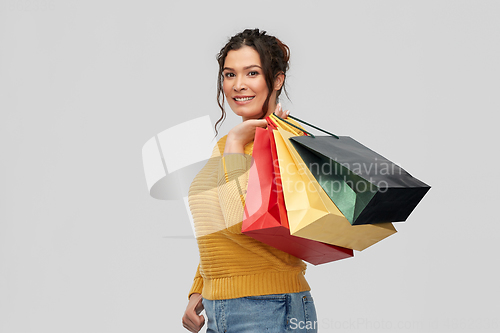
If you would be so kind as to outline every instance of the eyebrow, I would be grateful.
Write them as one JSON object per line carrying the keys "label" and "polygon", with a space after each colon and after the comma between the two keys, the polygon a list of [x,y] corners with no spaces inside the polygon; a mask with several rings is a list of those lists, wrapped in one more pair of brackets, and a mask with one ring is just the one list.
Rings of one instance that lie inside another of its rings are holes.
{"label": "eyebrow", "polygon": [[[261,66],[256,65],[254,64],[255,65],[250,65],[243,68],[243,70],[245,70],[249,69],[253,67],[257,67],[262,69]],[[223,70],[233,70],[234,72],[234,69],[228,67],[224,67]]]}

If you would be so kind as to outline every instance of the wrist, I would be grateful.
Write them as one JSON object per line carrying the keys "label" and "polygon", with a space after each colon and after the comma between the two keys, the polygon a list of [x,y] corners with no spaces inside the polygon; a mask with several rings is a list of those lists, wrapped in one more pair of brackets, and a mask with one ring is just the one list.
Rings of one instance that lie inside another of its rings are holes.
{"label": "wrist", "polygon": [[193,296],[198,295],[200,295],[200,293],[192,293],[189,297],[188,299],[190,300]]}
{"label": "wrist", "polygon": [[244,152],[244,144],[241,142],[235,139],[231,136],[228,133],[228,136],[226,140],[224,154],[229,153],[239,153],[243,154]]}

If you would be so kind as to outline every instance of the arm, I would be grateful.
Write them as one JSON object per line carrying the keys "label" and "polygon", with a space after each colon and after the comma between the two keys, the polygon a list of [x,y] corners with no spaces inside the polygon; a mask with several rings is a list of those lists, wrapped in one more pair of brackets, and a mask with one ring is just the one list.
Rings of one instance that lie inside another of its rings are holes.
{"label": "arm", "polygon": [[[254,140],[256,127],[266,127],[268,122],[264,119],[249,119],[244,121],[230,130],[227,136],[224,149],[224,153],[219,165],[217,189],[221,208],[224,218],[227,230],[232,233],[241,233],[241,225],[244,215],[245,203],[249,172],[252,162],[252,156],[245,154],[245,146]],[[277,105],[275,112],[281,117],[286,118],[288,113],[280,109],[282,105]]]}
{"label": "arm", "polygon": [[240,222],[242,222],[244,213],[246,193],[248,181],[248,172],[251,166],[252,156],[241,153],[225,153],[219,164],[218,175],[218,183],[217,187],[220,205],[224,217],[225,225],[228,231],[232,233],[241,233],[241,226]]}
{"label": "arm", "polygon": [[182,319],[183,327],[191,332],[195,333],[199,332],[205,323],[205,319],[203,315],[200,315],[204,308],[202,302],[202,298],[201,294],[195,293],[190,296],[189,301]]}
{"label": "arm", "polygon": [[191,289],[188,297],[189,301],[184,314],[182,318],[183,326],[185,328],[191,332],[195,333],[200,331],[206,321],[203,315],[200,315],[204,308],[202,302],[202,298],[201,294],[203,287],[203,279],[199,271],[200,265],[198,265],[197,269]]}
{"label": "arm", "polygon": [[188,295],[188,300],[194,292],[195,293],[201,294],[203,289],[203,278],[200,273],[200,265],[199,263],[193,281],[193,283]]}

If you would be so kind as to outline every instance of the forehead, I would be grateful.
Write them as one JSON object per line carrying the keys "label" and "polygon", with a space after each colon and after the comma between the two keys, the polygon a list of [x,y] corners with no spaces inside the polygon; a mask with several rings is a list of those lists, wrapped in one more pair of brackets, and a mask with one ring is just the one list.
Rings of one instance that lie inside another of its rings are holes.
{"label": "forehead", "polygon": [[237,50],[232,50],[228,52],[225,61],[224,66],[230,67],[234,69],[242,68],[249,65],[257,65],[261,66],[260,56],[256,50],[251,47],[247,46],[243,46]]}

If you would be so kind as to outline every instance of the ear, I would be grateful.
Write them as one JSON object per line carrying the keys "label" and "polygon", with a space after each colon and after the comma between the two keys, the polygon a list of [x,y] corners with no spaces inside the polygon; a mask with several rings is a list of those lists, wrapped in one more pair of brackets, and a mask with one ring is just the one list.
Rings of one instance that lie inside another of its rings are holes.
{"label": "ear", "polygon": [[282,87],[285,77],[284,73],[282,72],[281,72],[276,75],[276,76],[274,84],[274,90],[277,91]]}

